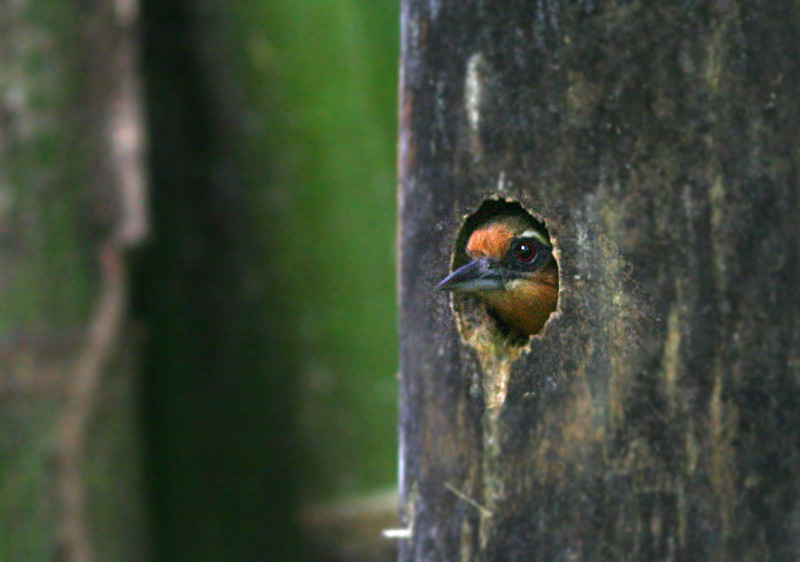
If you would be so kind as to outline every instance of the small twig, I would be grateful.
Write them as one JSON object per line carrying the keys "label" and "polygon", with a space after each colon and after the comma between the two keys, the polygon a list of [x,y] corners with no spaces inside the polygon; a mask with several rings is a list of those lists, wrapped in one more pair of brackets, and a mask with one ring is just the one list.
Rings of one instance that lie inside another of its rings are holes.
{"label": "small twig", "polygon": [[455,495],[470,505],[478,510],[482,515],[486,517],[490,517],[493,515],[492,512],[456,488],[448,482],[445,482],[444,486]]}
{"label": "small twig", "polygon": [[393,540],[408,539],[412,537],[412,527],[406,528],[386,529],[382,531],[382,536],[387,539]]}
{"label": "small twig", "polygon": [[59,457],[57,483],[63,514],[61,520],[61,538],[66,560],[73,562],[91,562],[93,558],[86,517],[86,495],[83,468],[89,421],[93,412],[104,367],[111,355],[122,325],[127,292],[125,271],[120,250],[109,245],[101,250],[100,263],[102,282],[101,293],[89,325],[86,343],[77,358],[62,417],[59,426]]}
{"label": "small twig", "polygon": [[385,539],[394,540],[405,540],[413,538],[414,519],[415,515],[414,506],[417,496],[416,487],[413,487],[407,498],[406,510],[407,516],[406,526],[402,528],[392,528],[383,530],[381,534]]}

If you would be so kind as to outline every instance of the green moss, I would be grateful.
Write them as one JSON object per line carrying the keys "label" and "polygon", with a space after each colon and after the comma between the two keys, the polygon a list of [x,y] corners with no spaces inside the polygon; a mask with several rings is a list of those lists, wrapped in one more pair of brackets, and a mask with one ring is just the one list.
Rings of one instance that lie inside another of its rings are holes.
{"label": "green moss", "polygon": [[85,235],[80,226],[84,222],[82,194],[87,185],[85,153],[73,121],[78,96],[77,85],[82,78],[76,74],[75,58],[79,56],[74,15],[65,3],[55,3],[50,11],[39,10],[37,6],[25,4],[4,12],[2,28],[10,30],[0,41],[0,48],[7,62],[0,70],[0,99],[4,99],[9,116],[2,134],[4,141],[0,156],[0,193],[4,202],[3,248],[0,252],[0,291],[0,337],[47,330],[47,337],[56,337],[57,330],[74,328],[85,318],[92,293],[90,259],[85,250]]}

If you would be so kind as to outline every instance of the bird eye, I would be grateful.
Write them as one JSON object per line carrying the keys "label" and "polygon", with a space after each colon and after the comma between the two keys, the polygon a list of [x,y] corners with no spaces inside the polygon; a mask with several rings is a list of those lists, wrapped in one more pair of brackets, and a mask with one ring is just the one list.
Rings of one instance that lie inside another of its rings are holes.
{"label": "bird eye", "polygon": [[517,241],[512,248],[512,255],[519,261],[525,263],[530,263],[535,259],[538,253],[538,248],[532,243],[524,241]]}

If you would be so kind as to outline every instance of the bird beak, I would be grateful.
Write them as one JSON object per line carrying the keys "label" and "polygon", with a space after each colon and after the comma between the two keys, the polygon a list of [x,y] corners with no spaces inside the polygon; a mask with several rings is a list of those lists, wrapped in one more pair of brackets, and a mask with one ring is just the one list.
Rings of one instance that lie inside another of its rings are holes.
{"label": "bird beak", "polygon": [[482,258],[473,261],[455,271],[443,280],[437,285],[437,289],[449,291],[474,292],[481,292],[502,290],[505,286],[505,279],[501,272],[494,267],[491,258]]}

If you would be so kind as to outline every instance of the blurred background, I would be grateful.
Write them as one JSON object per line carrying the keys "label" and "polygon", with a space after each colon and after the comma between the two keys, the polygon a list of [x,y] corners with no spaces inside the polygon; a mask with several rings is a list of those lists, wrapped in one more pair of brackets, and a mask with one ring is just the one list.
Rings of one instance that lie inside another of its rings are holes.
{"label": "blurred background", "polygon": [[58,0],[51,4],[9,1],[0,11],[0,506],[0,560],[336,561],[393,559],[394,544],[380,537],[381,529],[397,526],[397,373],[395,284],[396,138],[399,20],[396,0],[155,0],[77,3]]}

